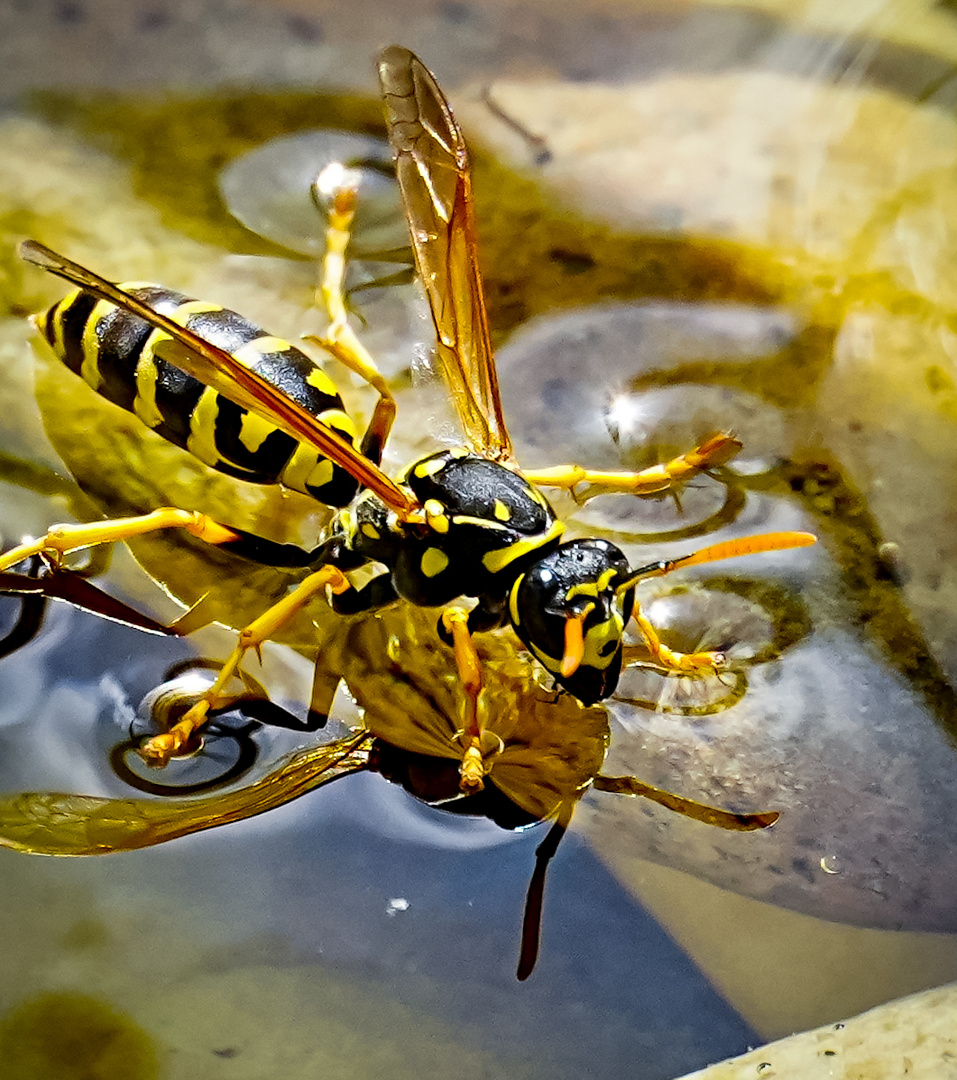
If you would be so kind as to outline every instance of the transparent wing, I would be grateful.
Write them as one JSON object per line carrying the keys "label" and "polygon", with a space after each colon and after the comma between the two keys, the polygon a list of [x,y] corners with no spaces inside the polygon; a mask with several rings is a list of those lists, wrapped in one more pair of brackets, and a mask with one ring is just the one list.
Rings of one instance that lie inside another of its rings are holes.
{"label": "transparent wing", "polygon": [[511,445],[504,421],[496,370],[491,348],[481,279],[478,268],[469,157],[464,138],[434,77],[412,52],[392,45],[379,55],[379,73],[390,141],[396,158],[397,176],[403,196],[417,268],[427,294],[437,334],[437,356],[466,437],[475,451],[495,460],[511,458]]}
{"label": "transparent wing", "polygon": [[371,735],[364,731],[346,738],[291,754],[261,780],[244,788],[203,798],[156,799],[116,799],[49,792],[32,792],[0,796],[0,846],[35,854],[70,856],[102,854],[146,847],[269,811],[335,779],[366,768]]}
{"label": "transparent wing", "polygon": [[32,240],[21,243],[19,250],[24,259],[137,316],[170,336],[170,341],[157,343],[154,352],[240,406],[263,417],[298,441],[308,443],[348,472],[402,516],[415,509],[417,504],[388,477],[338,433],[320,421],[230,354],[158,312],[104,278]]}

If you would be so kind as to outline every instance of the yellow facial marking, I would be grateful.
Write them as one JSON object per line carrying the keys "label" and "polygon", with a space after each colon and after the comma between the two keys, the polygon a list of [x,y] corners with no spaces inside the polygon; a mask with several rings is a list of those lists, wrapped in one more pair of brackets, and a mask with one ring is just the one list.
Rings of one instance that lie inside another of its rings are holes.
{"label": "yellow facial marking", "polygon": [[617,570],[613,568],[609,568],[602,572],[596,582],[579,584],[572,587],[566,592],[566,599],[569,601],[580,595],[593,596],[597,597],[598,594],[607,590],[611,581],[617,574]]}
{"label": "yellow facial marking", "polygon": [[380,537],[380,532],[375,526],[368,522],[364,522],[360,528],[361,533],[367,537],[378,540]]}
{"label": "yellow facial marking", "polygon": [[509,600],[509,608],[510,618],[514,626],[519,626],[521,621],[521,617],[518,605],[518,593],[526,575],[521,575],[515,579],[510,591]]}
{"label": "yellow facial marking", "polygon": [[424,576],[430,578],[434,577],[442,573],[448,565],[449,560],[446,554],[438,548],[427,548],[421,559],[420,567]]}
{"label": "yellow facial marking", "polygon": [[560,673],[561,662],[561,658],[554,658],[544,652],[543,650],[533,643],[529,643],[528,647],[539,662],[550,672],[556,675]]}
{"label": "yellow facial marking", "polygon": [[585,635],[584,644],[584,656],[582,664],[599,670],[607,668],[613,659],[617,650],[609,650],[607,655],[602,655],[602,649],[609,641],[620,642],[623,629],[623,620],[617,609],[613,608],[609,618],[603,622],[589,628]]}

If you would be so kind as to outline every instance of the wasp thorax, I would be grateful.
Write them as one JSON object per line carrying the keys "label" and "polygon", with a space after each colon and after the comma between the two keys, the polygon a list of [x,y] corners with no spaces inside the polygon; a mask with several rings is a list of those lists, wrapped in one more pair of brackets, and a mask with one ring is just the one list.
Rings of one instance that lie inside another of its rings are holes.
{"label": "wasp thorax", "polygon": [[500,464],[461,449],[442,450],[414,463],[402,479],[423,509],[424,522],[406,531],[401,551],[391,565],[398,594],[422,606],[438,606],[459,597],[504,597],[516,575],[556,546],[563,527],[540,492],[522,476]]}

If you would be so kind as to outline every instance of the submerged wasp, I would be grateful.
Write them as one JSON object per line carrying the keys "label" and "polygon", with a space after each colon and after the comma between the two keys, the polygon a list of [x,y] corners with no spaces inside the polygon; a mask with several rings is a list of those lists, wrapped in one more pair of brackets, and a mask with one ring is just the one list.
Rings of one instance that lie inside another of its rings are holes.
{"label": "submerged wasp", "polygon": [[[342,280],[357,194],[346,173],[330,204],[321,294],[331,327],[318,344],[378,390],[378,401],[366,430],[359,434],[330,378],[300,350],[231,312],[157,285],[115,284],[31,240],[22,245],[23,258],[71,282],[76,290],[34,320],[55,355],[101,394],[215,470],[257,483],[285,485],[339,510],[313,550],[269,541],[198,512],[166,507],[138,517],[61,526],[0,556],[0,573],[37,556],[56,569],[70,552],[175,528],[240,557],[308,572],[298,585],[247,627],[213,683],[165,730],[144,740],[138,753],[158,767],[191,750],[210,715],[231,700],[230,685],[249,649],[255,651],[318,595],[343,617],[386,608],[401,599],[421,608],[439,608],[438,631],[456,675],[451,729],[406,745],[388,722],[291,756],[264,779],[246,788],[194,801],[107,800],[47,793],[17,796],[0,804],[0,843],[23,850],[77,855],[139,847],[261,812],[346,773],[372,767],[444,808],[489,813],[487,801],[497,792],[518,814],[496,812],[504,825],[554,818],[529,891],[520,977],[534,964],[544,869],[586,787],[646,796],[697,819],[739,830],[765,827],[777,814],[730,814],[651,788],[635,779],[600,776],[608,730],[600,709],[578,709],[593,727],[577,733],[550,723],[548,708],[521,718],[498,715],[508,664],[484,666],[473,638],[509,626],[569,701],[592,707],[614,693],[622,667],[625,629],[632,621],[655,665],[689,675],[721,671],[725,658],[717,652],[678,653],[665,646],[635,600],[637,582],[685,566],[814,543],[808,533],[772,533],[714,545],[681,558],[633,568],[622,551],[603,538],[569,538],[541,489],[646,495],[676,490],[693,477],[730,460],[741,444],[723,433],[667,463],[637,472],[594,471],[573,464],[527,472],[515,461],[503,414],[478,267],[469,157],[464,138],[433,76],[411,52],[393,45],[378,60],[386,120],[416,264],[433,315],[438,363],[469,446],[430,452],[392,480],[379,466],[396,410],[389,387],[347,321]],[[401,712],[403,696],[385,683],[382,694]],[[350,574],[371,570],[361,585]]]}

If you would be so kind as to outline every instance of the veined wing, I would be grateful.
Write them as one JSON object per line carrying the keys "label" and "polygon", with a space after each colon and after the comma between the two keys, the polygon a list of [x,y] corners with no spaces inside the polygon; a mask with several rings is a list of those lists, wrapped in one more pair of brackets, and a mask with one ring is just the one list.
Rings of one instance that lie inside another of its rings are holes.
{"label": "veined wing", "polygon": [[396,158],[397,174],[408,219],[416,265],[427,294],[437,335],[437,352],[444,377],[465,434],[473,449],[494,461],[511,458],[511,445],[504,421],[479,269],[471,190],[470,161],[464,138],[434,77],[414,54],[400,46],[390,46],[379,55],[379,73],[390,141]]}
{"label": "veined wing", "polygon": [[371,735],[363,731],[331,743],[299,751],[284,759],[271,773],[247,787],[202,798],[156,799],[116,799],[49,792],[31,792],[0,796],[0,846],[35,854],[70,856],[102,854],[145,847],[264,813],[344,775],[366,769]]}
{"label": "veined wing", "polygon": [[154,352],[241,407],[261,416],[296,440],[307,443],[344,469],[403,517],[417,508],[417,504],[387,476],[337,432],[323,423],[233,356],[148,306],[116,285],[37,242],[28,239],[18,249],[24,259],[135,315],[169,336],[170,341],[157,343]]}
{"label": "veined wing", "polygon": [[46,571],[40,576],[0,571],[0,595],[12,595],[42,599],[62,600],[78,608],[115,622],[157,635],[175,636],[179,634],[178,629],[164,625],[134,609],[122,601],[107,594],[78,574],[68,570],[55,569]]}

